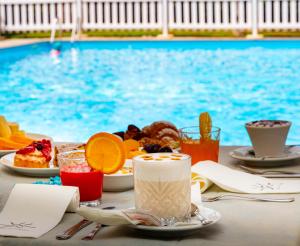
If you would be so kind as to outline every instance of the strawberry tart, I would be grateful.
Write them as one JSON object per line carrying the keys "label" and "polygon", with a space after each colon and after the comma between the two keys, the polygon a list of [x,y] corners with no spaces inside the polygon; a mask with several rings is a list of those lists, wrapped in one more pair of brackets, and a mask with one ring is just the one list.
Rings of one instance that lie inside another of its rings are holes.
{"label": "strawberry tart", "polygon": [[51,149],[52,151],[51,142],[48,140],[44,139],[40,141],[35,141],[31,144],[24,148],[17,151],[14,158],[14,166],[20,167],[35,168],[49,168],[49,163],[51,159]]}

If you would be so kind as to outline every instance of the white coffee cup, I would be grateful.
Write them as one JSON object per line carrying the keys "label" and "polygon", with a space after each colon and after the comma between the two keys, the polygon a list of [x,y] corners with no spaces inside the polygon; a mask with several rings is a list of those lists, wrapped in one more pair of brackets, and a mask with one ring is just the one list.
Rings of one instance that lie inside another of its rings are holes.
{"label": "white coffee cup", "polygon": [[285,155],[285,144],[287,137],[291,124],[292,123],[288,121],[278,120],[261,120],[255,121],[250,122],[245,125],[253,147],[256,157],[280,157]]}

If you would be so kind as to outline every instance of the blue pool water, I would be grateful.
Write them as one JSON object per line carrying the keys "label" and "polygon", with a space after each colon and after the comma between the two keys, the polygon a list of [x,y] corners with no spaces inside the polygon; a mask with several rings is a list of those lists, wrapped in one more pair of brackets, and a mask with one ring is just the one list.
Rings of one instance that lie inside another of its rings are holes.
{"label": "blue pool water", "polygon": [[141,127],[154,121],[163,119],[171,121],[179,127],[197,125],[199,112],[209,111],[215,125],[222,128],[221,140],[223,145],[245,145],[250,143],[243,125],[246,121],[261,119],[280,119],[291,120],[293,124],[288,140],[289,144],[300,144],[300,41],[151,41],[122,41],[118,42],[78,42],[73,45],[61,42],[62,50],[58,57],[50,57],[51,46],[47,43],[43,43],[0,50],[0,114],[5,115],[9,120],[19,122],[22,128],[30,132],[44,133],[51,136],[56,140],[84,141],[92,134],[99,131],[116,131],[125,130],[128,124],[133,123]]}

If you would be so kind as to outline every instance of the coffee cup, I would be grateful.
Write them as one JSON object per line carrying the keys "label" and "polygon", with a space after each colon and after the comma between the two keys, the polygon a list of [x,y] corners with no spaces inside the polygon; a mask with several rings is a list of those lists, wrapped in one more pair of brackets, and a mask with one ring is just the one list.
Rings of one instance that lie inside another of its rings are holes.
{"label": "coffee cup", "polygon": [[277,120],[260,120],[258,121],[253,121],[248,123],[247,122],[245,126],[251,141],[256,157],[280,157],[285,155],[285,145],[288,133],[291,125],[291,121]]}

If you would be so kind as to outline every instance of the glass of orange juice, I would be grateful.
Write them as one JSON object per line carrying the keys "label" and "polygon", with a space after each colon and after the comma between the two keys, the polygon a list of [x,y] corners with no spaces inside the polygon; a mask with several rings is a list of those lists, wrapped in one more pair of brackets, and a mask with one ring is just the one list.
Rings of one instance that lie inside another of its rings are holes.
{"label": "glass of orange juice", "polygon": [[219,149],[220,133],[221,129],[217,127],[211,127],[210,131],[200,133],[199,126],[193,127],[185,127],[180,130],[180,147],[182,153],[190,155],[192,158],[192,165],[200,161],[209,160],[213,161],[218,162],[219,153]]}

